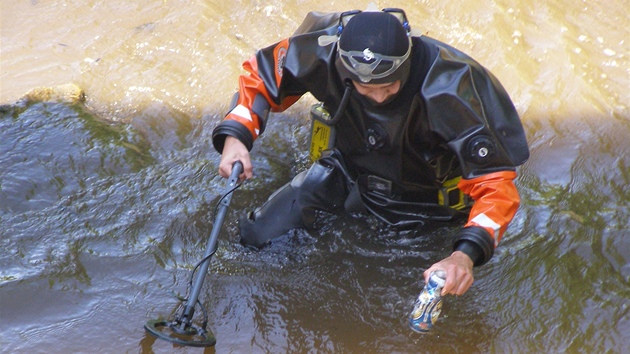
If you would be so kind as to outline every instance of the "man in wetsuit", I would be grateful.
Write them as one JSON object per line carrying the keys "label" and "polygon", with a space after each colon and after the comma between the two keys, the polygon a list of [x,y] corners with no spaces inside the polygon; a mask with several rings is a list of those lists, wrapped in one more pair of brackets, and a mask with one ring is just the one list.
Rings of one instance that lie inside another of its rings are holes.
{"label": "man in wetsuit", "polygon": [[424,272],[425,280],[433,270],[442,269],[448,274],[442,294],[462,295],[473,283],[473,267],[487,262],[517,210],[520,200],[514,183],[516,167],[525,162],[529,153],[522,126],[510,98],[496,78],[478,63],[460,51],[433,39],[412,34],[404,12],[398,9],[385,9],[381,11],[354,11],[343,13],[310,13],[294,35],[271,46],[260,50],[242,65],[248,73],[239,77],[239,90],[225,119],[213,130],[213,145],[222,155],[219,171],[224,178],[230,175],[232,164],[237,160],[243,162],[244,172],[240,178],[251,178],[253,174],[249,153],[256,138],[264,132],[270,111],[283,111],[308,91],[321,102],[321,110],[331,113],[328,123],[335,131],[333,148],[324,152],[312,166],[272,195],[263,206],[240,219],[241,242],[246,245],[261,247],[292,229],[312,226],[316,210],[331,212],[368,212],[389,225],[408,227],[436,220],[454,220],[463,215],[467,221],[456,237],[451,255],[433,265]]}

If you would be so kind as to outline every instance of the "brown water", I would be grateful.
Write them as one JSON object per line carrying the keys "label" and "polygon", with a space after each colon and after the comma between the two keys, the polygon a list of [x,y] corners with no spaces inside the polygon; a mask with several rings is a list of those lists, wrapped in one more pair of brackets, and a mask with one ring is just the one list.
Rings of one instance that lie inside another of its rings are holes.
{"label": "brown water", "polygon": [[[296,232],[258,253],[237,245],[237,213],[261,203],[270,193],[307,166],[308,96],[285,114],[275,115],[253,154],[256,177],[236,191],[201,297],[218,343],[206,353],[292,352],[391,353],[624,353],[630,345],[630,146],[630,4],[626,1],[473,1],[427,1],[378,3],[379,7],[405,7],[412,26],[471,54],[496,74],[512,97],[522,117],[533,156],[518,172],[523,204],[491,263],[476,270],[476,282],[465,296],[445,298],[444,315],[432,334],[420,336],[407,329],[404,319],[421,286],[421,271],[447,254],[456,226],[401,233],[388,229],[368,218],[335,217],[319,223],[317,233]],[[0,104],[12,104],[32,88],[74,83],[86,91],[86,106],[51,103],[3,106],[0,127],[0,353],[192,352],[205,350],[178,347],[145,334],[144,321],[169,314],[177,303],[171,292],[184,294],[192,267],[202,257],[212,224],[212,211],[225,182],[216,175],[219,157],[210,144],[211,129],[226,111],[242,62],[256,50],[291,34],[309,10],[336,11],[367,7],[367,2],[271,1],[98,1],[26,0],[0,2]]]}

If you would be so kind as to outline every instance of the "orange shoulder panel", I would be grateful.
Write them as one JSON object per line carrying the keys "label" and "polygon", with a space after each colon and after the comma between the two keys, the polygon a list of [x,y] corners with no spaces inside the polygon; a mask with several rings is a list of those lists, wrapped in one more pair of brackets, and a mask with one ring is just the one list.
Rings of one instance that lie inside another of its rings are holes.
{"label": "orange shoulder panel", "polygon": [[[256,55],[244,62],[242,66],[248,72],[239,76],[239,94],[236,107],[229,112],[225,119],[237,121],[245,126],[250,132],[254,140],[258,137],[261,125],[260,119],[251,109],[256,98],[260,93],[270,105],[271,111],[278,112],[283,111],[298,100],[301,96],[290,96],[285,98],[281,105],[275,104],[268,91],[263,80],[260,76]],[[288,38],[278,44],[274,50],[274,71],[276,79],[276,83],[279,88],[282,78],[282,69],[288,47]]]}

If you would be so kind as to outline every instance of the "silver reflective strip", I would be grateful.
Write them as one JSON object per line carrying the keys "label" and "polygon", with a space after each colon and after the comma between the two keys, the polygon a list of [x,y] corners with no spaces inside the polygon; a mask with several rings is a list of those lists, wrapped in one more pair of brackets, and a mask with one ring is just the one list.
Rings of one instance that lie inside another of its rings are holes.
{"label": "silver reflective strip", "polygon": [[242,105],[237,105],[230,113],[230,114],[234,114],[250,121],[253,121],[250,111],[246,107]]}
{"label": "silver reflective strip", "polygon": [[481,213],[471,220],[471,222],[473,222],[482,227],[486,228],[490,228],[495,231],[494,232],[493,239],[494,237],[495,247],[498,245],[498,241],[499,233],[501,225],[500,225],[494,221],[485,214]]}

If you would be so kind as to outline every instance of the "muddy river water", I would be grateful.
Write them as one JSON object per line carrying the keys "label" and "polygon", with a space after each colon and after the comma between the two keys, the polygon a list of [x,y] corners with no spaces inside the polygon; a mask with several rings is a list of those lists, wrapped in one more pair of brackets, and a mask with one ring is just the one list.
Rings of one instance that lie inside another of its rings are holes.
{"label": "muddy river water", "polygon": [[[367,8],[368,2],[347,1],[87,0],[17,0],[0,2],[0,353],[624,353],[630,346],[630,4],[626,1],[539,1],[493,0],[376,2],[378,7],[404,7],[413,28],[465,51],[495,73],[510,94],[524,123],[532,157],[518,171],[522,205],[490,263],[475,270],[475,283],[463,297],[446,297],[442,317],[432,333],[422,336],[407,329],[406,316],[421,287],[422,271],[448,253],[457,224],[402,232],[388,228],[368,217],[337,216],[318,222],[316,230],[292,232],[258,253],[239,246],[236,220],[240,212],[260,204],[269,194],[308,166],[309,97],[304,97],[286,112],[270,117],[268,128],[252,152],[256,176],[235,192],[200,298],[208,311],[209,327],[217,337],[217,346],[205,349],[182,347],[148,336],[142,326],[148,319],[169,315],[178,304],[174,294],[184,294],[193,267],[202,256],[213,223],[212,213],[226,182],[217,175],[219,156],[211,145],[211,130],[226,112],[243,62],[256,50],[292,34],[309,10],[336,11]],[[29,90],[71,83],[85,91],[84,105],[22,99]]]}

